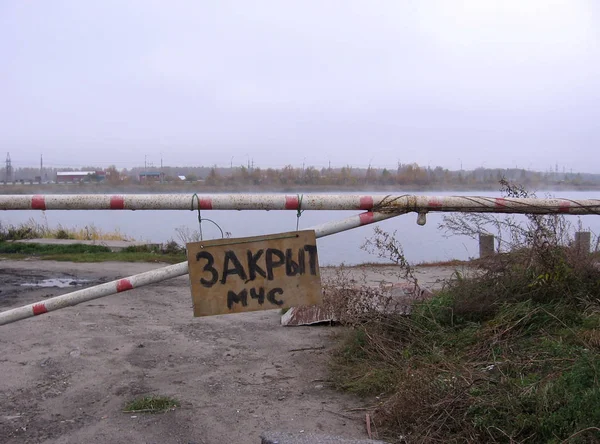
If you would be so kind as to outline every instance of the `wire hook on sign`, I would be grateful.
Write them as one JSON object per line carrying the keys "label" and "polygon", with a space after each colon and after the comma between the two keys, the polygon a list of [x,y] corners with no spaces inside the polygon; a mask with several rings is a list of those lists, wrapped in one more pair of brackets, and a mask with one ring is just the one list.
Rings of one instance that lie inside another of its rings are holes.
{"label": "wire hook on sign", "polygon": [[303,195],[298,194],[297,196],[298,200],[297,217],[296,231],[299,231],[299,225],[300,217],[301,217],[304,210],[302,210],[302,205]]}
{"label": "wire hook on sign", "polygon": [[191,211],[195,210],[194,209],[194,198],[196,199],[198,215],[199,229],[200,240],[203,240],[202,223],[204,221],[210,222],[216,226],[219,230],[222,238],[224,238],[224,233],[220,226],[214,221],[210,219],[206,218],[202,218],[201,213],[201,208],[199,196],[195,192],[192,197],[191,207]]}

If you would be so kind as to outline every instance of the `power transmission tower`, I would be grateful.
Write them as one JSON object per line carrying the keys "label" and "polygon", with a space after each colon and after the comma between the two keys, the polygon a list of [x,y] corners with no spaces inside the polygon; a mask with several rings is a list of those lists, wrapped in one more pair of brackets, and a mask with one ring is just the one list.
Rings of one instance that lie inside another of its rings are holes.
{"label": "power transmission tower", "polygon": [[5,182],[12,182],[12,166],[11,162],[10,153],[7,152],[6,163]]}

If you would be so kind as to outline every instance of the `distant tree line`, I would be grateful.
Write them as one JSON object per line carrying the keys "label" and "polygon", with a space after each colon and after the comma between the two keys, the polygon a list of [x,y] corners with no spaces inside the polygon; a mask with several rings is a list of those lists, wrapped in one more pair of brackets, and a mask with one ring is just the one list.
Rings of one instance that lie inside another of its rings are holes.
{"label": "distant tree line", "polygon": [[[531,189],[550,186],[596,187],[600,185],[600,174],[569,173],[553,171],[541,172],[522,169],[478,168],[474,170],[451,170],[437,166],[433,168],[420,166],[414,163],[404,164],[400,163],[394,168],[357,168],[349,165],[339,168],[316,168],[312,166],[301,168],[288,165],[282,168],[239,167],[227,168],[214,166],[182,167],[145,168],[118,169],[114,165],[107,168],[101,168],[97,166],[85,166],[78,169],[46,168],[42,171],[38,168],[19,168],[14,170],[12,179],[31,181],[41,177],[42,182],[56,181],[56,171],[106,171],[105,181],[115,185],[142,184],[146,181],[169,183],[201,182],[209,186],[252,186],[283,187],[308,185],[317,186],[354,187],[403,186],[450,188],[473,188],[479,186],[495,186],[502,177],[517,182]],[[151,178],[144,178],[142,173],[161,173]],[[93,181],[98,179],[92,175],[86,181]]]}

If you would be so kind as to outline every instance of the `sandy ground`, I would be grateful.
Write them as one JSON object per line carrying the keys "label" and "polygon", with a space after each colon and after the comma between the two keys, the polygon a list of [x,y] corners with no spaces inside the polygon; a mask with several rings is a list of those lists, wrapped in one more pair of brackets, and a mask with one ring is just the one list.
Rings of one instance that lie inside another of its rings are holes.
{"label": "sandy ground", "polygon": [[[333,391],[327,384],[327,362],[337,327],[281,327],[279,311],[268,311],[193,319],[188,276],[111,296],[0,327],[0,443],[258,443],[260,433],[267,430],[337,434],[349,438],[366,437],[361,400]],[[22,285],[50,278],[85,279],[88,286],[156,268],[161,265],[123,263],[76,264],[33,261],[0,261],[0,311],[67,292],[80,287],[56,288],[27,287]],[[172,396],[181,401],[181,408],[158,415],[123,413],[125,402],[137,397],[150,394]],[[392,267],[358,267],[350,271],[358,282],[395,281]],[[449,268],[434,267],[417,271],[421,284],[436,288],[454,271]],[[322,277],[332,276],[334,270],[323,268]]]}

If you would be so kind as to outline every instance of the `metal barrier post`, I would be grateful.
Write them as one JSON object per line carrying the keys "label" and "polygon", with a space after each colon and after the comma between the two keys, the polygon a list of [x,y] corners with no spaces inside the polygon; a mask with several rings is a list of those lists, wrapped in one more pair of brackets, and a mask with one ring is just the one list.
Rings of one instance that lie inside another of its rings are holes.
{"label": "metal barrier post", "polygon": [[495,239],[494,235],[480,234],[479,237],[479,254],[480,258],[487,257],[493,255],[495,251],[494,247],[494,243]]}

